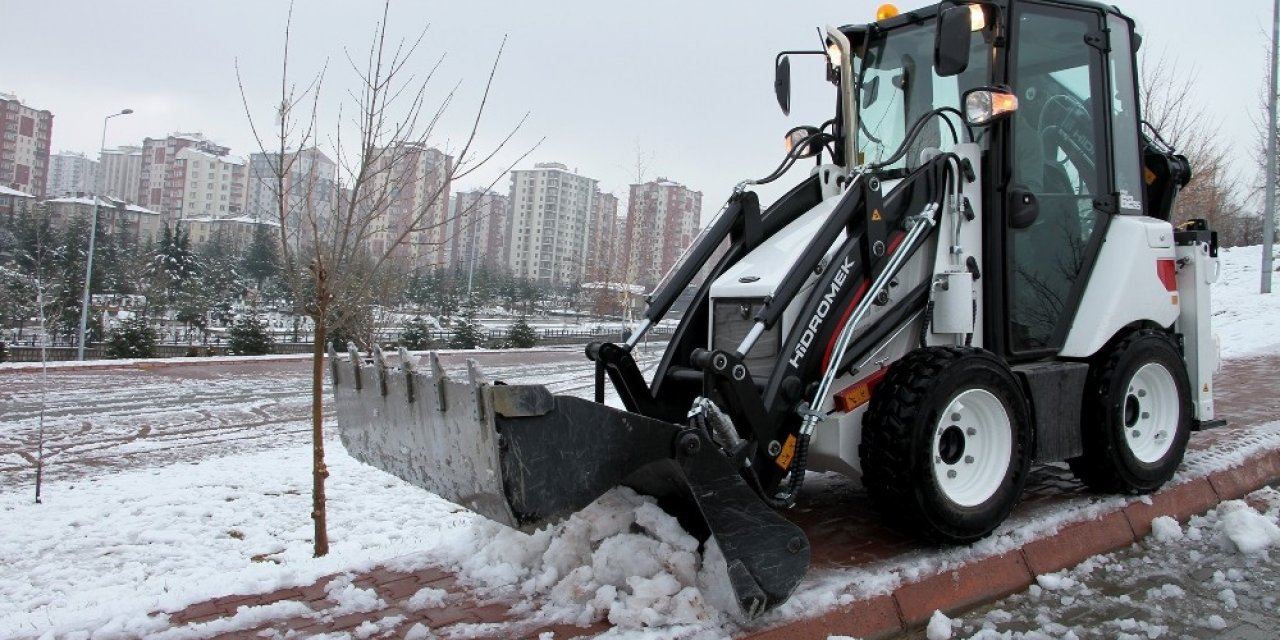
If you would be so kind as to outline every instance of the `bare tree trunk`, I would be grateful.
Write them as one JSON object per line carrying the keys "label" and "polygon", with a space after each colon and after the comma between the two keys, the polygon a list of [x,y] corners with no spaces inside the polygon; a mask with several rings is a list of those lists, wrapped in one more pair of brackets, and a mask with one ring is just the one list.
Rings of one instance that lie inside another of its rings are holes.
{"label": "bare tree trunk", "polygon": [[[327,529],[325,482],[328,474],[325,456],[323,434],[323,381],[326,331],[325,320],[326,305],[322,303],[317,306],[319,312],[314,316],[315,328],[312,365],[312,401],[311,405],[313,462],[313,510],[311,515],[314,522],[314,556],[319,557],[327,555],[329,548]],[[316,287],[321,301],[323,298],[323,285],[318,279]]]}

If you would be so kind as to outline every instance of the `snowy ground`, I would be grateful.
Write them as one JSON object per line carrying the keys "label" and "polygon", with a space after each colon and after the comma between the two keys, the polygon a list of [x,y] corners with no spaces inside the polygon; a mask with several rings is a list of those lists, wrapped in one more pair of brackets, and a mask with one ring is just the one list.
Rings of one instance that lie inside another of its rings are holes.
{"label": "snowy ground", "polygon": [[[149,616],[219,595],[267,591],[282,586],[311,584],[319,576],[389,564],[396,569],[440,564],[458,570],[464,580],[484,592],[527,598],[529,618],[559,621],[606,617],[627,637],[721,637],[735,628],[715,605],[718,590],[709,588],[692,540],[649,501],[619,490],[554,529],[531,536],[511,532],[351,460],[336,441],[329,442],[331,555],[321,559],[310,558],[309,463],[305,434],[305,367],[284,374],[212,374],[206,379],[98,372],[74,374],[82,386],[48,393],[45,427],[51,445],[44,505],[33,505],[30,460],[38,420],[39,386],[32,374],[4,374],[0,431],[0,637],[38,637],[50,631],[57,637],[133,637],[165,633],[165,618]],[[1215,321],[1227,358],[1274,352],[1280,341],[1280,299],[1257,295],[1257,249],[1223,252],[1223,281],[1216,288]],[[914,556],[890,572],[844,571],[812,576],[773,620],[812,614],[855,593],[873,593],[1058,526],[1064,514],[1032,514],[1032,525],[938,557]],[[548,384],[556,392],[590,393],[590,371],[575,352],[539,363],[485,367],[491,377]],[[1280,422],[1224,453],[1190,459],[1186,474],[1224,466],[1251,450],[1280,443]],[[1070,515],[1110,506],[1103,501],[1070,506]],[[657,355],[642,355],[642,366],[653,366]]]}
{"label": "snowy ground", "polygon": [[970,638],[977,640],[1105,639],[1152,640],[1159,638],[1275,638],[1280,621],[1280,547],[1280,491],[1269,488],[1253,493],[1248,501],[1230,500],[1203,516],[1192,517],[1185,527],[1167,516],[1153,520],[1153,535],[1124,550],[1092,558],[1069,570],[1042,576],[1026,592],[1001,600],[954,621],[936,613],[926,632],[927,639]]}

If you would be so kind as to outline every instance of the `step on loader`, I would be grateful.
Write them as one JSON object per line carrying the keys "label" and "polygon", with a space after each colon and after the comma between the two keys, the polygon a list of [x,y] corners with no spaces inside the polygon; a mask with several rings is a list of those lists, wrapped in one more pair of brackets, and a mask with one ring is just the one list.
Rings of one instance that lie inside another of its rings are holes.
{"label": "step on loader", "polygon": [[[643,319],[623,343],[591,343],[585,353],[595,368],[595,400],[551,394],[544,386],[489,382],[472,362],[464,377],[446,375],[434,353],[423,362],[403,352],[393,367],[376,348],[368,359],[352,350],[347,366],[331,354],[341,440],[355,457],[506,525],[530,531],[579,510],[617,484],[651,495],[719,555],[742,617],[753,618],[788,598],[808,569],[809,542],[783,514],[798,500],[807,471],[836,471],[860,479],[869,498],[891,525],[936,544],[967,543],[992,533],[1018,500],[1032,463],[1062,461],[1092,490],[1133,494],[1153,491],[1169,480],[1181,461],[1191,430],[1215,425],[1211,379],[1218,360],[1210,327],[1209,284],[1217,277],[1217,235],[1201,220],[1172,224],[1173,201],[1191,176],[1189,164],[1140,119],[1135,54],[1142,40],[1133,21],[1116,8],[1085,0],[947,2],[904,13],[886,4],[871,23],[825,28],[822,50],[779,53],[774,68],[779,106],[789,114],[791,58],[808,59],[836,91],[832,118],[787,132],[785,160],[767,177],[743,182],[651,293]],[[690,300],[651,380],[642,375],[631,352],[683,295]],[[755,191],[811,159],[809,174],[765,209]],[[609,383],[623,408],[604,404]]]}

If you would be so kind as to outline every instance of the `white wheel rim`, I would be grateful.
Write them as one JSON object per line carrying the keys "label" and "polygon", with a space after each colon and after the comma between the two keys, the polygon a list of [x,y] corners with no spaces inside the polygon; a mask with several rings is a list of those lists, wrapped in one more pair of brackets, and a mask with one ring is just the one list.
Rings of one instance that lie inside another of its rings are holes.
{"label": "white wheel rim", "polygon": [[990,499],[1000,487],[1009,468],[1013,445],[1013,430],[1008,411],[1003,402],[990,392],[983,389],[970,389],[955,396],[940,416],[933,435],[932,457],[934,477],[943,494],[958,505],[969,507],[980,505]]}
{"label": "white wheel rim", "polygon": [[1177,386],[1171,373],[1161,364],[1153,362],[1140,367],[1130,380],[1119,410],[1125,441],[1131,453],[1142,463],[1155,463],[1164,457],[1171,449],[1180,416]]}

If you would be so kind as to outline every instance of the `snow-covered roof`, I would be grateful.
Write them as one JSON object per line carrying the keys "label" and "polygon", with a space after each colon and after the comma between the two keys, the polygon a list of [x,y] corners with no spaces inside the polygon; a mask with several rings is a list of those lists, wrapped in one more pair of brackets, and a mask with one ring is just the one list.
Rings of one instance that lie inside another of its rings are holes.
{"label": "snow-covered roof", "polygon": [[258,219],[247,215],[233,217],[214,217],[210,216],[181,218],[180,222],[217,223],[258,224],[262,224],[276,227],[280,226],[278,222]]}
{"label": "snow-covered roof", "polygon": [[[108,197],[97,197],[99,207],[122,208],[128,211],[151,215],[160,215],[155,211],[133,204],[128,204],[123,201]],[[95,204],[95,198],[91,196],[79,197],[69,197],[54,198],[46,200],[47,203],[54,204],[74,204],[91,206]]]}
{"label": "snow-covered roof", "polygon": [[192,147],[186,147],[177,153],[177,158],[188,158],[195,157],[199,159],[214,160],[227,164],[243,166],[247,163],[243,157],[234,155],[218,155]]}
{"label": "snow-covered roof", "polygon": [[19,190],[13,189],[0,185],[0,196],[10,196],[28,198],[33,198],[36,196]]}

